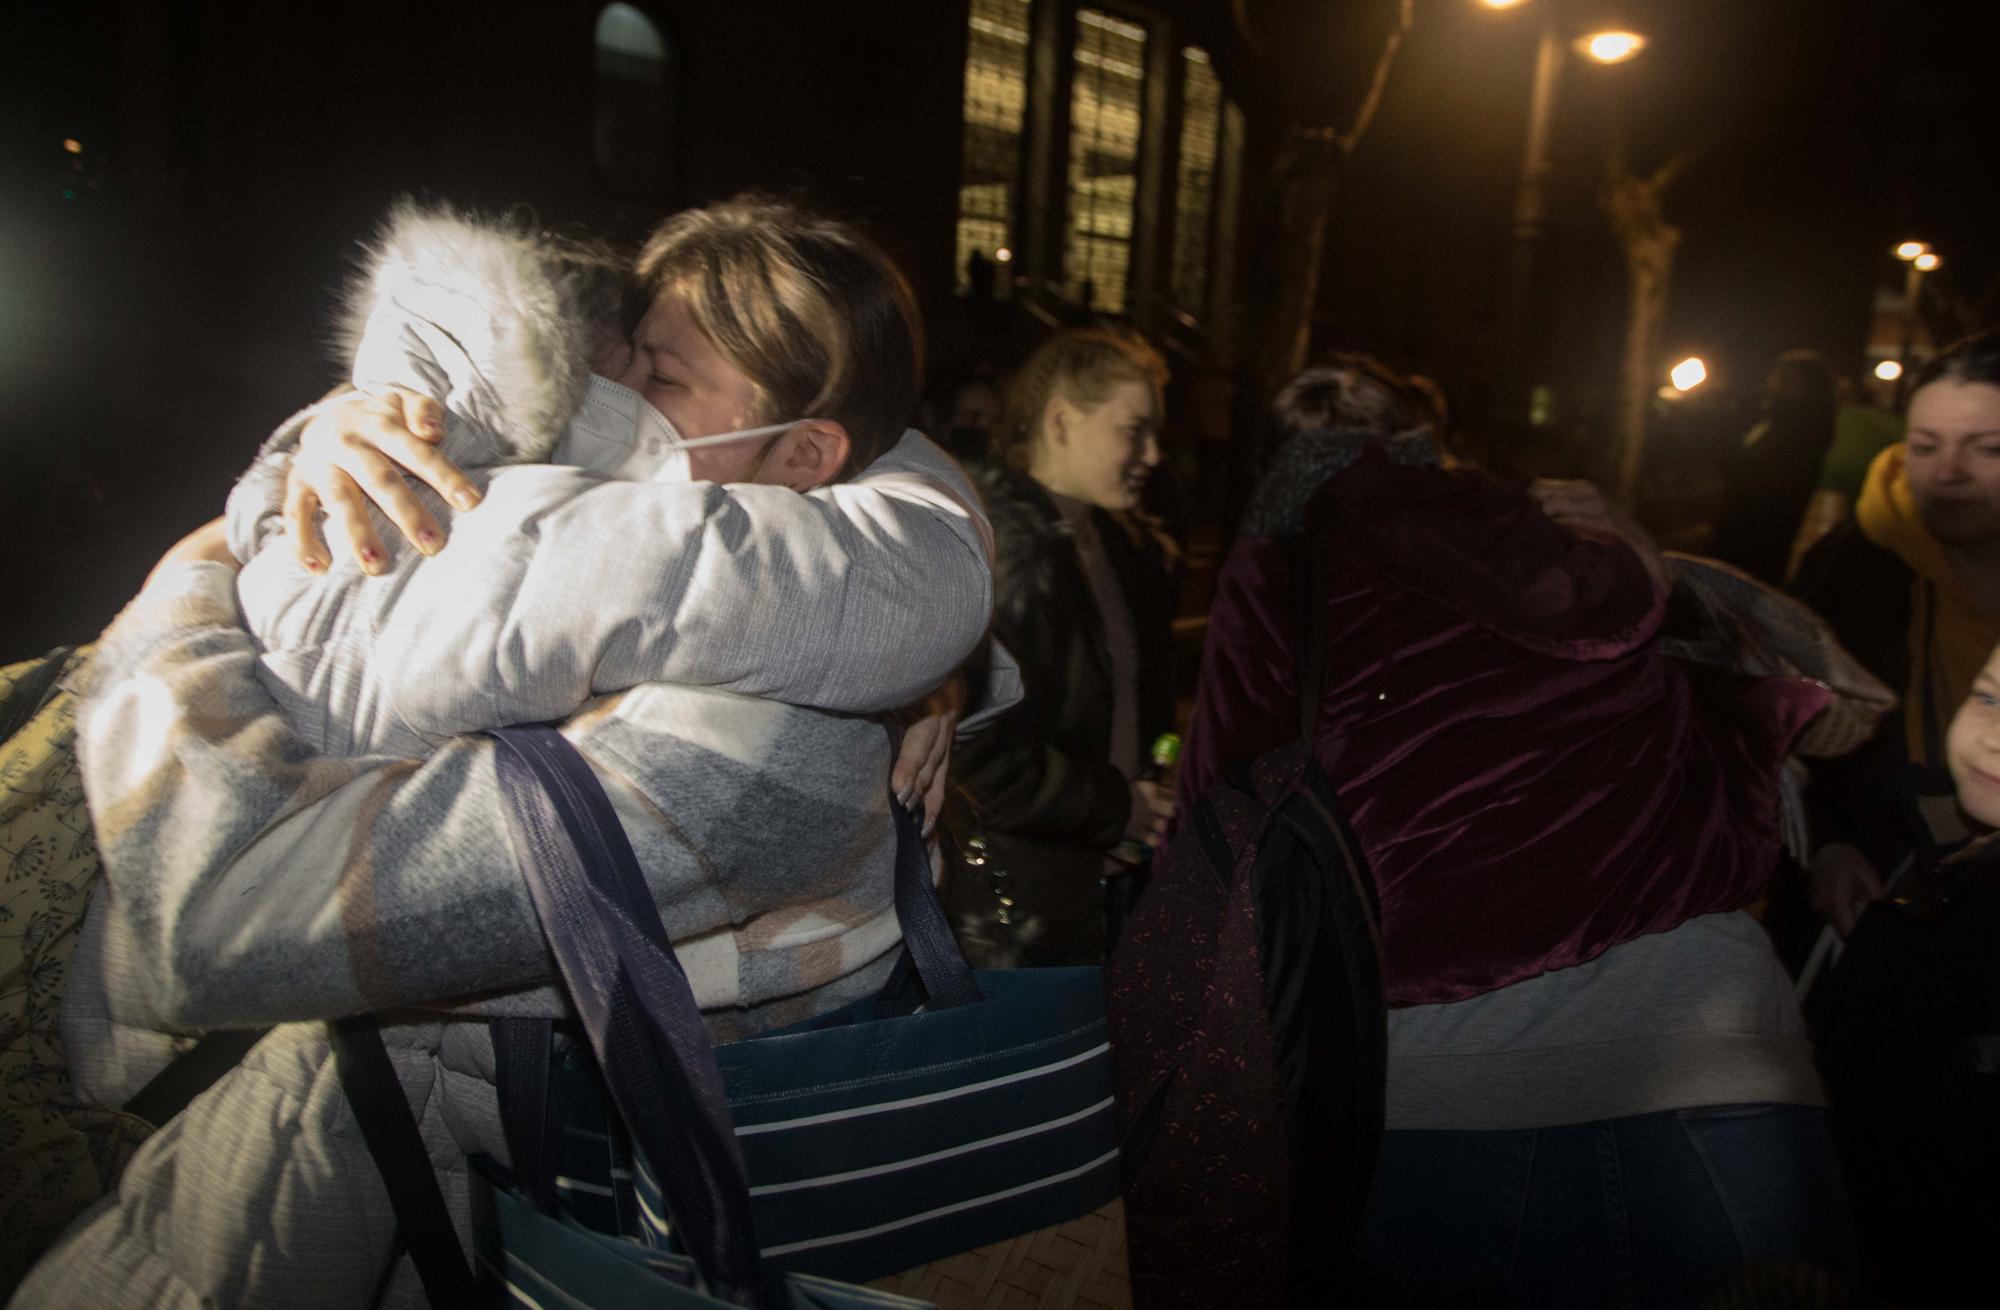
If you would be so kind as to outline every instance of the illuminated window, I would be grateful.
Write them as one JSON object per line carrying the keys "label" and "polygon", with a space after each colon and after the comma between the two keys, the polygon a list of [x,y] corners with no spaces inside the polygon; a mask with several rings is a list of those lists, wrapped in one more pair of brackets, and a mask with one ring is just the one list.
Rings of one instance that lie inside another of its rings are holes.
{"label": "illuminated window", "polygon": [[633,5],[613,2],[600,11],[595,30],[595,109],[593,127],[593,155],[601,181],[612,191],[655,195],[668,190],[672,179],[672,151],[675,135],[675,74],[672,49],[654,21]]}
{"label": "illuminated window", "polygon": [[1185,310],[1199,317],[1206,314],[1211,250],[1216,201],[1216,174],[1222,122],[1222,92],[1207,55],[1198,48],[1183,49],[1183,111],[1178,162],[1171,287],[1174,299]]}
{"label": "illuminated window", "polygon": [[[964,145],[956,249],[957,286],[962,293],[970,289],[969,269],[974,255],[1004,263],[1011,257],[1010,246],[1027,86],[1030,0],[972,0],[964,90]],[[1010,279],[998,278],[998,288],[1003,295]]]}
{"label": "illuminated window", "polygon": [[1147,33],[1143,27],[1085,8],[1077,12],[1069,158],[1069,222],[1064,273],[1073,294],[1091,309],[1118,312],[1125,307],[1129,276],[1144,83]]}

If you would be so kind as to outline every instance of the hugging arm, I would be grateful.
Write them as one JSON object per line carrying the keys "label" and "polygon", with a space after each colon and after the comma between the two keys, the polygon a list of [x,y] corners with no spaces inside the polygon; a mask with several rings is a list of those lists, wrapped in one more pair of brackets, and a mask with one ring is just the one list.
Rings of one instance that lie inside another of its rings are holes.
{"label": "hugging arm", "polygon": [[568,468],[521,468],[494,478],[480,512],[459,518],[445,550],[411,569],[374,645],[378,674],[411,693],[404,719],[433,738],[498,724],[563,717],[592,696],[650,681],[708,687],[842,713],[886,712],[921,697],[951,673],[978,641],[987,621],[990,583],[969,513],[919,480],[866,479],[803,495],[768,485],[618,483]]}

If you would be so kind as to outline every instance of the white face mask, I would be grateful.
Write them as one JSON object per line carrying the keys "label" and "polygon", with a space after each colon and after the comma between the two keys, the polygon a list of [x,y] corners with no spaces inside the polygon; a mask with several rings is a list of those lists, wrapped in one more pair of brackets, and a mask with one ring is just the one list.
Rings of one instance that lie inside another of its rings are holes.
{"label": "white face mask", "polygon": [[776,424],[685,440],[670,420],[645,400],[639,392],[602,376],[593,376],[583,403],[564,434],[561,458],[624,481],[692,482],[689,449],[752,439],[790,430],[796,423]]}
{"label": "white face mask", "polygon": [[750,440],[784,432],[798,426],[798,421],[767,425],[696,438],[683,438],[670,419],[641,398],[638,420],[638,445],[642,451],[657,451],[658,467],[644,478],[656,482],[689,482],[694,481],[688,451],[696,448]]}

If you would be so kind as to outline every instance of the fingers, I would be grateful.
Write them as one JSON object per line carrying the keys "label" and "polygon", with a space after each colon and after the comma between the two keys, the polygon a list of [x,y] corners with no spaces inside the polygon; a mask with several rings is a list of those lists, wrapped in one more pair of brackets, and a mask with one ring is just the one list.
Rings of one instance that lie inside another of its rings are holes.
{"label": "fingers", "polygon": [[940,721],[933,743],[917,769],[913,781],[916,792],[928,796],[938,779],[944,772],[950,751],[951,734]]}
{"label": "fingers", "polygon": [[1175,811],[1173,796],[1165,787],[1155,783],[1141,782],[1138,786],[1150,816],[1145,838],[1149,845],[1156,847],[1163,842],[1167,828]]}
{"label": "fingers", "polygon": [[1145,810],[1144,839],[1149,845],[1158,846],[1164,838],[1167,827],[1175,811],[1172,793],[1162,785],[1148,781],[1139,781],[1133,786]]}
{"label": "fingers", "polygon": [[429,396],[397,388],[389,392],[389,398],[408,432],[426,441],[437,442],[443,438],[445,415],[442,405]]}
{"label": "fingers", "polygon": [[377,575],[386,567],[387,555],[367,513],[367,498],[353,480],[341,469],[329,469],[317,493],[329,517],[347,542],[364,572]]}
{"label": "fingers", "polygon": [[955,676],[936,688],[919,706],[905,712],[918,715],[910,722],[891,772],[891,786],[898,803],[908,809],[922,800],[925,837],[933,831],[941,814],[955,730],[965,696],[964,680]]}
{"label": "fingers", "polygon": [[403,474],[401,467],[372,450],[358,448],[351,451],[352,461],[340,466],[366,496],[403,535],[427,555],[436,553],[445,540],[437,525]]}
{"label": "fingers", "polygon": [[1530,485],[1530,491],[1548,517],[1558,521],[1604,522],[1610,520],[1611,512],[1600,491],[1593,484],[1577,481],[1542,480]]}
{"label": "fingers", "polygon": [[890,776],[891,787],[898,804],[909,809],[923,793],[924,789],[919,783],[919,776],[931,757],[940,725],[937,719],[928,717],[912,722],[906,731]]}
{"label": "fingers", "polygon": [[[443,543],[442,533],[404,477],[401,466],[372,446],[343,433],[332,452],[303,448],[291,471],[293,480],[301,481],[336,523],[362,567],[373,574],[385,566],[387,557],[366,511],[368,504],[374,503],[393,524],[425,553],[434,553]],[[431,449],[404,434],[400,440],[427,451]]]}
{"label": "fingers", "polygon": [[944,744],[931,779],[924,787],[925,820],[922,834],[927,838],[934,832],[941,816],[946,796],[952,740],[950,732],[942,735]]}
{"label": "fingers", "polygon": [[478,487],[436,448],[445,433],[445,410],[435,399],[415,393],[398,391],[393,393],[406,430],[398,431],[393,424],[385,423],[379,448],[397,462],[410,475],[427,484],[448,503],[461,510],[473,508],[481,499]]}
{"label": "fingers", "polygon": [[310,572],[319,573],[331,565],[331,556],[319,526],[320,502],[295,462],[288,471],[282,517],[295,559]]}
{"label": "fingers", "polygon": [[[424,553],[434,553],[443,545],[443,534],[406,478],[414,476],[458,508],[471,508],[481,498],[477,488],[437,447],[445,432],[445,410],[436,400],[412,392],[393,390],[379,397],[356,393],[328,402],[303,430],[296,464],[314,495],[331,515],[338,498],[344,501],[350,488],[341,482],[341,475]],[[350,529],[346,533],[358,556],[374,532],[358,533]]]}

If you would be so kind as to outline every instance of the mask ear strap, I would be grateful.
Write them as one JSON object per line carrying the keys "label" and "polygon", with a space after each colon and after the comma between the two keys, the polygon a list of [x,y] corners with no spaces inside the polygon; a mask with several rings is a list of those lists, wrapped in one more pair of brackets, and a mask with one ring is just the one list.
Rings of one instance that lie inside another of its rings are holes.
{"label": "mask ear strap", "polygon": [[697,438],[681,440],[678,444],[682,449],[729,443],[786,432],[810,420],[796,420],[789,422],[762,426]]}

